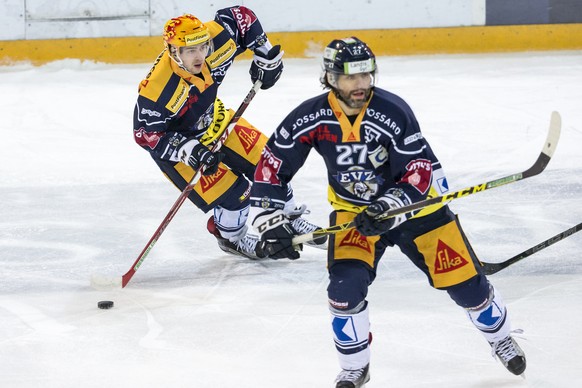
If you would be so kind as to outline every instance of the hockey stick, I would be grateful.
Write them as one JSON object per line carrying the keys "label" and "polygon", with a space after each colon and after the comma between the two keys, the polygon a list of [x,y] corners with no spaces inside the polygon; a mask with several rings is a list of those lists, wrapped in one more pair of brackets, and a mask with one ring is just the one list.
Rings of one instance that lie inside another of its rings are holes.
{"label": "hockey stick", "polygon": [[482,262],[483,266],[483,270],[486,275],[491,275],[496,273],[523,259],[536,253],[568,237],[581,230],[582,230],[582,223],[579,224],[560,233],[516,255],[511,258],[499,263],[494,263]]}
{"label": "hockey stick", "polygon": [[[158,240],[178,211],[203,174],[207,166],[201,165],[173,205],[155,232],[130,268],[121,278],[107,279],[97,276],[92,277],[91,281],[92,285],[99,287],[114,286],[120,285],[123,289],[126,286],[145,259]],[[230,133],[262,85],[261,81],[257,80],[252,87],[231,119],[228,125],[220,137],[212,147],[211,152],[218,152],[228,137]]]}
{"label": "hockey stick", "polygon": [[[392,209],[381,215],[378,219],[386,219],[394,217],[401,214],[407,213],[440,203],[445,203],[452,200],[515,182],[540,174],[547,166],[556,148],[560,136],[561,126],[561,118],[558,112],[552,112],[548,134],[541,152],[534,164],[525,171],[465,188],[446,195],[426,199],[403,207]],[[336,225],[324,229],[320,229],[310,233],[297,236],[293,239],[293,245],[301,244],[321,236],[333,234],[353,228],[355,225],[354,220],[350,222]]]}

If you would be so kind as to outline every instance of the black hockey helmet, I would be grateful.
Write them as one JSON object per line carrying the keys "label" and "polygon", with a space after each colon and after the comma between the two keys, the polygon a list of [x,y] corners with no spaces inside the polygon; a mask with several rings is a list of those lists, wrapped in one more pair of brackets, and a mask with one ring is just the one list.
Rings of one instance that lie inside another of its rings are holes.
{"label": "black hockey helmet", "polygon": [[376,68],[375,56],[366,43],[355,37],[336,39],[329,43],[326,47],[323,54],[323,73],[320,81],[326,86],[331,87],[328,83],[326,77],[326,73],[340,74],[344,74],[348,75],[362,73],[370,73],[375,74]]}

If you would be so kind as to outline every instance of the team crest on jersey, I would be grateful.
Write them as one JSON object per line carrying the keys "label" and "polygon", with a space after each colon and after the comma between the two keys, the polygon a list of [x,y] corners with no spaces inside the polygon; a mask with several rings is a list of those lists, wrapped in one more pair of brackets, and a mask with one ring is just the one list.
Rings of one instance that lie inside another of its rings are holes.
{"label": "team crest on jersey", "polygon": [[401,182],[405,182],[410,184],[418,190],[422,194],[426,194],[429,188],[431,183],[432,173],[432,162],[428,160],[424,159],[417,159],[408,163],[406,167],[407,172],[401,180]]}
{"label": "team crest on jersey", "polygon": [[278,174],[282,164],[282,161],[274,155],[268,146],[265,146],[262,152],[261,158],[259,162],[255,171],[254,181],[259,182],[268,183],[280,186],[281,183],[278,177]]}
{"label": "team crest on jersey", "polygon": [[339,247],[353,247],[367,251],[365,252],[371,253],[371,246],[366,237],[362,235],[355,229],[350,229],[350,230],[343,239],[339,242]]}
{"label": "team crest on jersey", "polygon": [[370,143],[374,141],[378,141],[379,140],[381,136],[381,132],[367,124],[363,125],[365,133],[364,135],[366,142],[366,143]]}
{"label": "team crest on jersey", "polygon": [[158,145],[160,140],[162,136],[162,132],[147,132],[143,126],[137,130],[134,130],[134,138],[137,144],[143,147],[147,147],[153,150]]}
{"label": "team crest on jersey", "polygon": [[218,168],[218,169],[216,173],[212,175],[206,176],[203,175],[200,180],[200,186],[202,193],[205,193],[213,188],[217,182],[219,182],[222,177],[227,173],[227,170],[223,168]]}
{"label": "team crest on jersey", "polygon": [[[201,115],[196,123],[196,128],[199,130],[204,130],[210,127],[213,122],[214,118],[214,104],[211,104],[202,115]],[[189,105],[191,104],[186,104]]]}
{"label": "team crest on jersey", "polygon": [[243,6],[238,7],[231,8],[231,11],[236,21],[242,36],[244,36],[249,29],[250,29],[252,24],[257,20],[256,16],[247,8]]}
{"label": "team crest on jersey", "polygon": [[434,274],[440,274],[453,271],[462,267],[468,264],[468,260],[463,257],[457,252],[439,239],[438,241],[437,248],[436,256],[434,266]]}
{"label": "team crest on jersey", "polygon": [[260,132],[254,129],[241,126],[235,126],[234,130],[237,134],[240,140],[244,150],[246,153],[248,155],[258,141],[260,137]]}
{"label": "team crest on jersey", "polygon": [[336,175],[337,180],[345,189],[359,198],[367,200],[377,194],[379,185],[383,182],[383,179],[375,174],[373,170],[367,170],[359,166],[354,166],[345,171],[339,171]]}

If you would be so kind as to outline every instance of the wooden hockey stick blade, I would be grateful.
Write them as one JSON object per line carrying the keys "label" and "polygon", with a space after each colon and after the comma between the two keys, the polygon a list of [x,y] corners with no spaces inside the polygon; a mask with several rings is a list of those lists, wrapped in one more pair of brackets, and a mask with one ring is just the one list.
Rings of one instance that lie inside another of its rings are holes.
{"label": "wooden hockey stick blade", "polygon": [[114,277],[110,277],[102,275],[95,274],[90,277],[90,284],[92,288],[99,290],[105,290],[118,289],[122,288],[122,277],[120,276]]}
{"label": "wooden hockey stick blade", "polygon": [[[561,128],[561,118],[558,112],[552,112],[548,134],[541,152],[534,164],[525,171],[500,178],[472,186],[441,196],[426,199],[403,207],[392,209],[387,212],[380,215],[379,219],[386,219],[394,217],[398,215],[422,209],[429,206],[448,202],[456,199],[501,186],[519,181],[539,174],[544,171],[555,151],[560,136]],[[293,238],[293,244],[296,245],[310,241],[320,236],[338,233],[353,228],[355,225],[353,221],[347,223],[335,225],[328,228],[320,229],[308,234],[300,235]]]}
{"label": "wooden hockey stick blade", "polygon": [[582,223],[580,223],[575,226],[564,231],[512,257],[502,262],[496,263],[482,262],[483,266],[483,270],[486,275],[492,275],[524,259],[574,234],[582,229]]}

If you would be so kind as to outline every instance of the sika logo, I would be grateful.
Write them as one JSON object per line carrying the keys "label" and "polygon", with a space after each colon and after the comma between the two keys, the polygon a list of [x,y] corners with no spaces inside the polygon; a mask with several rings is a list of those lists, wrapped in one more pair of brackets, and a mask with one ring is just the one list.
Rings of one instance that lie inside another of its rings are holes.
{"label": "sika logo", "polygon": [[360,234],[356,229],[351,229],[348,233],[344,238],[339,244],[339,247],[346,246],[351,246],[357,248],[362,249],[371,254],[371,249],[370,244],[365,237]]}
{"label": "sika logo", "polygon": [[211,189],[227,172],[227,170],[222,168],[218,168],[218,170],[215,174],[208,176],[202,176],[200,182],[200,187],[203,193],[205,193]]}
{"label": "sika logo", "polygon": [[248,128],[244,127],[240,127],[236,126],[235,129],[240,139],[244,149],[247,155],[251,152],[252,149],[259,139],[260,135],[258,131]]}
{"label": "sika logo", "polygon": [[453,271],[466,265],[469,262],[458,253],[450,247],[440,240],[438,241],[436,257],[434,265],[435,271],[434,269],[435,274],[440,274],[448,272]]}

